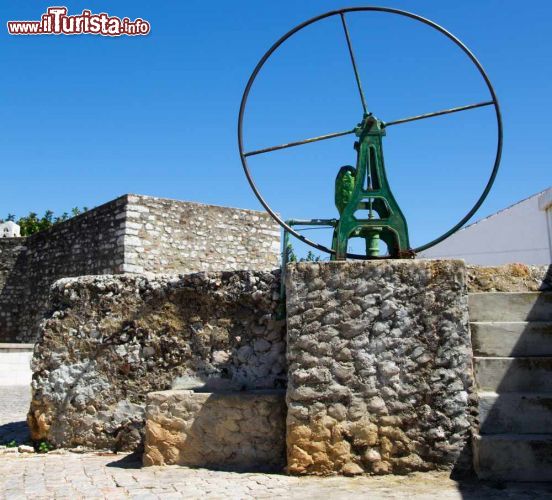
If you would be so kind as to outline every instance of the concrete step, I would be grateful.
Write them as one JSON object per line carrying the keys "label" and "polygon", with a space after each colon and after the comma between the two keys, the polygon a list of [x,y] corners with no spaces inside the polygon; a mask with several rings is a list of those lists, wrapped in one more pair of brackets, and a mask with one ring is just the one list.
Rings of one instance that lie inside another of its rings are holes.
{"label": "concrete step", "polygon": [[473,441],[475,469],[479,479],[505,481],[526,481],[537,482],[552,481],[552,435],[523,435],[498,434],[500,435],[484,435],[475,436]]}
{"label": "concrete step", "polygon": [[552,434],[552,393],[545,394],[531,393],[507,393],[499,394],[492,392],[479,392],[479,401],[480,434],[486,435],[493,434]]}
{"label": "concrete step", "polygon": [[0,343],[0,353],[27,352],[33,352],[34,346],[36,344],[14,343]]}
{"label": "concrete step", "polygon": [[473,349],[476,356],[518,356],[522,357],[533,356],[552,356],[552,322],[530,322],[523,321],[519,322],[470,322]]}
{"label": "concrete step", "polygon": [[469,294],[469,307],[470,321],[499,321],[503,322],[518,321],[552,321],[552,292],[525,292],[521,293],[515,292],[485,292],[483,293],[473,293]]}
{"label": "concrete step", "polygon": [[475,380],[479,390],[484,391],[501,393],[508,392],[522,392],[543,393],[552,392],[552,357],[522,357],[518,358],[508,357],[474,357]]}

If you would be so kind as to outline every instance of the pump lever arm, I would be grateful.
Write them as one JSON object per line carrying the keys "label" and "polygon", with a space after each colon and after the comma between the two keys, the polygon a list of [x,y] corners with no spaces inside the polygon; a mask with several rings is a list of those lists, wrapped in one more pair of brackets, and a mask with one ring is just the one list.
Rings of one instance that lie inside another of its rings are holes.
{"label": "pump lever arm", "polygon": [[358,89],[364,114],[366,115],[368,114],[368,110],[364,93],[361,83],[357,65],[353,50],[352,43],[350,37],[349,31],[347,26],[344,13],[340,12],[341,21],[343,27],[348,49]]}
{"label": "pump lever arm", "polygon": [[270,147],[251,151],[244,153],[243,156],[246,157],[261,154],[278,150],[288,148],[320,141],[338,137],[350,134],[355,133],[356,129],[344,131],[319,136],[303,140]]}
{"label": "pump lever arm", "polygon": [[452,108],[435,112],[418,115],[388,122],[384,122],[385,127],[409,122],[443,115],[477,108],[496,104],[494,100],[493,100]]}

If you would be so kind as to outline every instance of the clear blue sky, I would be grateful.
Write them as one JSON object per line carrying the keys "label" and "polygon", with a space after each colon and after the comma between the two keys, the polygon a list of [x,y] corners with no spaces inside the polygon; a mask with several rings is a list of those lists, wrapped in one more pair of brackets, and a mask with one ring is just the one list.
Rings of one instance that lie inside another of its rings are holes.
{"label": "clear blue sky", "polygon": [[[128,192],[248,208],[261,208],[244,179],[237,151],[236,122],[243,87],[259,58],[280,35],[307,18],[343,6],[364,4],[335,1],[187,1],[63,2],[74,15],[84,9],[151,21],[151,33],[146,37],[52,36],[8,36],[6,20],[39,19],[51,2],[2,2],[1,11],[0,141],[1,179],[0,213],[62,212],[76,205],[95,206]],[[484,216],[552,185],[550,126],[547,119],[552,115],[552,45],[550,37],[552,3],[544,0],[523,4],[506,0],[436,1],[381,1],[377,4],[413,11],[437,22],[459,37],[475,52],[493,81],[502,106],[505,129],[503,163],[493,191],[475,218]],[[481,191],[493,162],[496,132],[491,108],[389,128],[385,144],[386,164],[392,187],[407,217],[413,244],[420,245],[448,229],[469,209]],[[336,17],[308,30],[286,43],[260,75],[246,115],[246,148],[250,149],[351,128],[362,116],[341,27]],[[377,13],[349,17],[351,33],[370,110],[384,121],[488,99],[488,92],[464,55],[443,36],[411,21]],[[333,180],[340,165],[355,163],[351,136],[252,159],[250,164],[268,200],[285,217],[334,217]],[[327,244],[327,234],[316,233]]]}

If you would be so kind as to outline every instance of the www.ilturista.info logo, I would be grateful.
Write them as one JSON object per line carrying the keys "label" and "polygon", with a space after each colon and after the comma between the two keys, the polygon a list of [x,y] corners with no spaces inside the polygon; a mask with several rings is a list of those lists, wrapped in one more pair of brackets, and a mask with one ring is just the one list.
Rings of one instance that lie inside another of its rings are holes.
{"label": "www.ilturista.info logo", "polygon": [[150,25],[148,21],[138,18],[133,21],[126,17],[122,19],[118,17],[110,16],[105,13],[94,14],[89,10],[83,10],[81,15],[67,15],[68,9],[64,7],[49,7],[42,16],[40,21],[7,21],[8,32],[13,35],[47,35],[51,34],[60,35],[92,34],[106,36],[118,36],[127,35],[131,36],[146,35],[150,32]]}

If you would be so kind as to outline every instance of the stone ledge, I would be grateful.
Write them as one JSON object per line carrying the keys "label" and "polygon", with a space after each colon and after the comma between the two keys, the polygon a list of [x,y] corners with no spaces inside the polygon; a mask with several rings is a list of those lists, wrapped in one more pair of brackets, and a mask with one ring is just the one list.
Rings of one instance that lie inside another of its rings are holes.
{"label": "stone ledge", "polygon": [[467,283],[469,292],[517,292],[540,291],[552,290],[552,266],[535,266],[518,263],[513,263],[499,266],[489,266],[467,265]]}
{"label": "stone ledge", "polygon": [[6,353],[13,352],[33,352],[34,344],[30,343],[0,343],[0,353],[2,352]]}
{"label": "stone ledge", "polygon": [[146,434],[143,461],[144,466],[161,465],[180,465],[246,471],[282,471],[285,465],[285,392],[280,390],[218,393],[201,393],[188,390],[173,390],[149,393],[147,398],[146,411]]}

